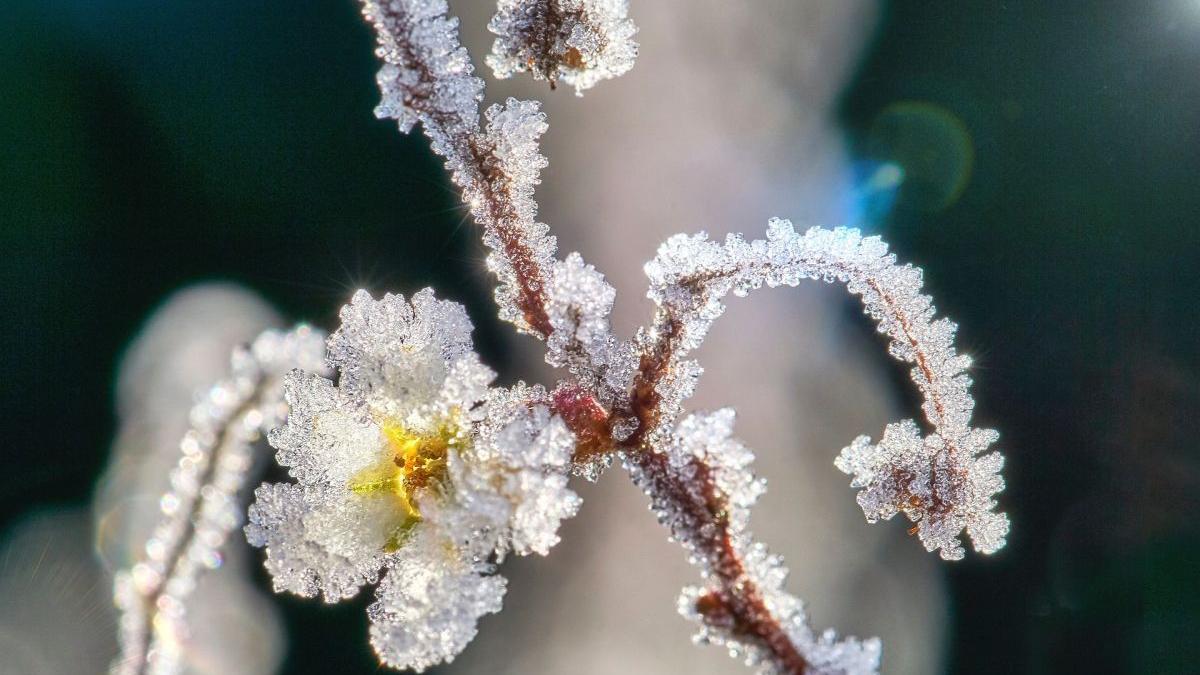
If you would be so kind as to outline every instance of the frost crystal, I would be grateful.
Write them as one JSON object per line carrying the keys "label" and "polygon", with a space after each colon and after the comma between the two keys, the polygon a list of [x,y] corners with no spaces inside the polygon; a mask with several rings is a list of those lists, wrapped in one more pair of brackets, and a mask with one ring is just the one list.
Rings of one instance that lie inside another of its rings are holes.
{"label": "frost crystal", "polygon": [[222,548],[229,534],[243,520],[239,496],[254,462],[253,445],[288,412],[282,400],[282,377],[294,367],[322,370],[324,334],[304,325],[287,332],[265,331],[248,347],[233,352],[231,377],[211,387],[191,411],[191,427],[179,445],[183,455],[171,476],[171,488],[160,500],[162,519],[145,546],[145,558],[130,569],[114,575],[114,600],[122,614],[120,622],[121,655],[112,665],[113,674],[149,672],[163,674],[179,673],[187,635],[187,601],[202,571],[219,567],[223,560]]}
{"label": "frost crystal", "polygon": [[[551,329],[545,316],[545,286],[557,246],[546,225],[537,221],[537,205],[533,198],[535,186],[540,182],[539,172],[547,166],[547,159],[539,153],[538,140],[548,126],[538,103],[509,98],[504,106],[493,105],[486,112],[487,123],[483,135],[471,144],[475,164],[468,164],[455,177],[474,216],[484,229],[484,243],[493,250],[487,259],[488,267],[500,281],[495,293],[501,318],[514,323],[524,330],[533,330],[545,336]],[[464,181],[476,164],[482,167],[477,176]]]}
{"label": "frost crystal", "polygon": [[[491,574],[491,566],[461,558],[445,558],[442,544],[422,532],[406,545],[415,551],[413,555],[389,560],[387,572],[377,590],[377,599],[367,610],[370,621],[370,641],[383,662],[420,671],[439,663],[450,661],[463,650],[474,636],[477,617],[500,611],[507,582],[502,576]],[[429,564],[440,559],[440,565]]]}
{"label": "frost crystal", "polygon": [[478,130],[478,106],[483,94],[483,81],[474,76],[469,55],[458,39],[458,19],[445,16],[448,9],[445,0],[363,0],[363,15],[376,29],[378,46],[375,54],[385,63],[376,77],[383,97],[375,112],[378,117],[396,119],[402,132],[407,134],[418,121],[423,123],[437,153],[448,158],[460,152],[459,139]]}
{"label": "frost crystal", "polygon": [[1007,515],[995,513],[993,495],[1004,487],[997,473],[1003,461],[998,454],[975,457],[998,439],[995,431],[974,429],[969,425],[974,403],[969,391],[969,357],[956,354],[953,343],[956,324],[944,318],[935,320],[931,297],[922,293],[921,269],[899,264],[879,237],[862,237],[857,230],[813,228],[799,236],[788,221],[772,220],[765,240],[748,241],[731,234],[722,246],[703,235],[677,235],[666,242],[646,269],[651,281],[650,297],[663,307],[678,332],[673,359],[696,347],[724,308],[721,301],[729,291],[739,296],[761,286],[797,285],[803,278],[844,282],[851,293],[861,297],[865,312],[878,323],[878,331],[890,337],[889,354],[913,365],[911,376],[924,398],[922,409],[934,433],[922,439],[914,421],[891,426],[880,446],[870,446],[868,439],[859,439],[840,456],[837,468],[854,475],[853,487],[867,488],[858,499],[869,521],[889,518],[900,510],[918,523],[918,533],[928,550],[941,549],[942,558],[957,559],[964,555],[957,536],[965,527],[977,551],[990,554],[1003,546],[1009,526]]}
{"label": "frost crystal", "polygon": [[548,314],[554,331],[548,340],[546,360],[550,365],[566,368],[585,383],[602,391],[605,404],[627,390],[633,378],[636,362],[632,345],[616,338],[611,332],[610,319],[615,298],[615,290],[593,266],[586,264],[578,253],[571,253],[565,260],[555,262],[548,297]]}
{"label": "frost crystal", "polygon": [[944,452],[946,444],[937,433],[924,437],[912,419],[887,425],[880,444],[874,445],[863,435],[842,451],[835,463],[840,470],[853,476],[852,487],[863,488],[856,498],[869,522],[889,519],[901,511],[917,524],[916,532],[928,551],[940,550],[941,557],[948,560],[962,559],[964,552],[957,535],[965,528],[977,551],[991,554],[1003,546],[1009,523],[1004,515],[995,513],[993,495],[1003,489],[1004,482],[999,473],[1004,459],[997,451],[975,458],[999,438],[995,431],[974,429],[958,441],[955,453]]}
{"label": "frost crystal", "polygon": [[267,548],[266,566],[277,589],[308,597],[321,593],[328,603],[355,595],[361,586],[382,580],[371,608],[371,641],[381,659],[390,666],[420,669],[451,659],[473,638],[479,616],[499,609],[505,584],[492,567],[508,553],[545,553],[556,541],[560,521],[575,514],[580,500],[565,485],[573,438],[562,422],[536,401],[547,398],[544,391],[519,385],[512,391],[488,388],[495,374],[480,363],[470,344],[471,325],[461,305],[435,299],[429,289],[415,294],[411,302],[390,293],[377,301],[361,290],[341,312],[342,327],[328,339],[329,361],[340,375],[337,385],[319,375],[294,370],[284,385],[291,412],[285,425],[270,434],[279,461],[298,482],[261,485],[245,532],[250,543]]}
{"label": "frost crystal", "polygon": [[497,12],[489,24],[489,30],[497,36],[487,62],[499,79],[506,79],[520,72],[530,72],[535,78],[548,80],[552,86],[560,80],[574,87],[578,96],[602,80],[618,77],[631,69],[637,56],[638,46],[632,39],[638,29],[628,17],[628,0],[499,0]]}
{"label": "frost crystal", "polygon": [[679,601],[680,614],[702,625],[695,641],[725,647],[731,654],[757,666],[760,673],[875,673],[882,649],[878,640],[838,639],[831,629],[818,636],[810,628],[802,602],[783,588],[788,573],[780,557],[771,555],[763,544],[754,542],[748,528],[750,508],[765,490],[765,483],[749,470],[754,455],[732,436],[734,413],[730,408],[711,413],[689,415],[676,424],[673,440],[661,452],[626,458],[635,480],[648,492],[659,519],[688,550],[707,581],[706,587],[686,587]]}

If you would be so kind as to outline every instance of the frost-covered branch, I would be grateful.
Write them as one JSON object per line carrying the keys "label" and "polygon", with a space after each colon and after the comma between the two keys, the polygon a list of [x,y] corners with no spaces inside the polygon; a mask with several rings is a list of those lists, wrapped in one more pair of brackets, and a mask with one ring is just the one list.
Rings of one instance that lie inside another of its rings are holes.
{"label": "frost-covered branch", "polygon": [[[997,452],[977,457],[999,438],[995,431],[972,428],[970,424],[974,402],[970,394],[969,357],[957,354],[953,342],[956,325],[946,318],[936,319],[931,297],[922,293],[921,269],[899,264],[879,237],[862,237],[857,230],[813,228],[799,236],[788,221],[772,220],[766,239],[748,242],[732,234],[722,246],[703,235],[677,235],[666,242],[646,270],[651,279],[650,297],[661,306],[659,323],[676,327],[654,350],[677,363],[703,339],[713,321],[725,310],[721,300],[731,291],[738,296],[761,286],[796,285],[805,278],[846,283],[849,291],[862,299],[865,311],[890,340],[888,350],[893,357],[913,365],[910,374],[924,398],[922,409],[933,433],[923,438],[913,420],[889,425],[880,444],[874,445],[862,436],[840,454],[836,466],[854,476],[853,487],[865,488],[857,497],[869,521],[887,519],[901,511],[917,524],[917,533],[928,550],[940,549],[944,559],[959,559],[964,555],[958,536],[965,527],[977,551],[990,554],[1003,546],[1009,525],[1007,515],[995,513],[993,495],[1004,487],[998,474],[1003,459]],[[658,389],[671,388],[659,381]]]}
{"label": "frost-covered branch", "polygon": [[144,548],[144,558],[114,577],[114,599],[122,614],[120,621],[121,654],[111,667],[114,674],[175,673],[180,669],[180,655],[188,636],[187,601],[203,571],[221,566],[225,539],[244,517],[239,497],[255,462],[254,444],[286,415],[281,386],[282,375],[293,368],[322,369],[324,335],[304,325],[287,332],[266,331],[249,346],[233,351],[231,376],[210,388],[190,412],[191,427],[180,442],[181,457],[170,478],[171,489],[160,498],[162,518]]}
{"label": "frost-covered branch", "polygon": [[538,152],[537,139],[547,128],[538,103],[511,99],[486,111],[486,124],[480,124],[479,109],[484,84],[475,74],[468,55],[458,38],[458,19],[447,17],[445,0],[363,0],[363,14],[375,27],[378,42],[377,55],[385,62],[377,77],[383,97],[375,112],[378,117],[395,119],[405,134],[420,121],[434,151],[443,158],[474,219],[483,228],[485,244],[492,249],[487,265],[501,282],[495,293],[502,318],[544,339],[552,331],[546,312],[545,286],[557,244],[545,225],[536,221],[537,207],[532,194],[547,160]]}
{"label": "frost-covered branch", "polygon": [[645,490],[660,521],[690,553],[706,581],[705,587],[687,587],[679,601],[680,614],[701,624],[698,641],[721,646],[767,673],[866,673],[877,669],[881,648],[878,640],[838,639],[831,629],[818,635],[810,628],[802,603],[783,588],[787,572],[780,557],[769,554],[764,545],[754,542],[748,528],[751,507],[765,490],[765,483],[749,470],[754,455],[731,435],[735,413],[729,408],[714,413],[689,415],[678,423],[672,441],[658,449],[626,453],[626,465],[636,482]]}
{"label": "frost-covered branch", "polygon": [[[653,323],[629,341],[613,335],[609,321],[616,292],[578,253],[555,260],[555,240],[537,217],[533,192],[546,161],[537,144],[547,124],[536,103],[511,99],[478,115],[483,92],[444,0],[364,0],[364,13],[378,31],[382,100],[375,113],[396,120],[405,133],[420,121],[484,234],[501,317],[546,341],[548,362],[569,374],[551,390],[522,383],[499,389],[471,346],[471,324],[462,307],[422,291],[412,296],[355,294],[327,346],[335,380],[315,371],[291,373],[285,385],[290,416],[269,438],[294,481],[259,487],[246,530],[249,542],[264,549],[276,590],[338,601],[376,583],[376,601],[369,609],[371,641],[383,664],[419,669],[453,660],[474,636],[479,617],[499,610],[506,585],[496,566],[509,554],[545,554],[558,540],[559,522],[575,514],[580,500],[566,485],[571,471],[592,478],[619,456],[661,519],[701,569],[705,586],[685,589],[679,611],[701,624],[699,640],[722,645],[766,673],[869,673],[878,669],[880,642],[813,632],[799,600],[785,591],[786,568],[749,534],[749,508],[766,487],[750,470],[751,453],[732,436],[733,411],[681,416],[702,369],[689,357],[722,311],[724,295],[813,278],[845,282],[890,339],[889,353],[911,364],[931,433],[923,438],[912,420],[889,426],[878,446],[859,437],[836,461],[849,474],[869,521],[903,512],[915,521],[924,545],[948,558],[962,557],[958,536],[965,527],[977,550],[991,552],[1003,545],[1008,519],[994,512],[993,494],[1001,488],[999,454],[976,456],[995,440],[995,433],[970,428],[969,360],[954,353],[952,322],[933,319],[932,301],[921,293],[920,269],[898,265],[880,241],[843,228],[796,234],[786,221],[772,221],[766,240],[750,242],[732,236],[722,246],[702,236],[673,236],[646,267],[658,309]],[[502,76],[523,69],[584,88],[603,72],[592,67],[633,50],[624,1],[547,0],[502,3],[492,28],[499,36],[492,64]]]}
{"label": "frost-covered branch", "polygon": [[549,80],[551,88],[560,80],[574,87],[578,96],[602,80],[618,77],[631,69],[637,56],[638,44],[631,39],[638,29],[628,17],[627,0],[500,0],[495,15],[489,24],[489,30],[497,36],[487,62],[499,79],[506,79],[520,72],[530,72],[536,80]]}

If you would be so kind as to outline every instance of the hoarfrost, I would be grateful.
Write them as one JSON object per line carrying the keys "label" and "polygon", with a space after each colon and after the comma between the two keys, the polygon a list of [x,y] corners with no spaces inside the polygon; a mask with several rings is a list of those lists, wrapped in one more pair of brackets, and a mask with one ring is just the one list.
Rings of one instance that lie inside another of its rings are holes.
{"label": "hoarfrost", "polygon": [[507,581],[502,577],[491,573],[491,566],[448,554],[444,546],[427,536],[418,536],[408,545],[415,553],[389,561],[389,567],[376,591],[376,601],[368,607],[370,641],[383,663],[398,668],[410,668],[420,671],[435,665],[452,661],[477,634],[477,621],[484,615],[500,611]]}
{"label": "hoarfrost", "polygon": [[504,105],[492,105],[486,112],[486,125],[481,126],[478,112],[484,84],[474,73],[468,54],[459,41],[457,19],[447,17],[445,0],[363,0],[363,13],[376,29],[379,56],[384,63],[377,78],[383,96],[375,115],[396,120],[405,134],[420,121],[434,151],[445,158],[447,168],[477,223],[484,228],[484,242],[492,251],[487,264],[500,280],[496,295],[501,317],[524,331],[546,337],[550,328],[544,312],[544,287],[557,244],[545,224],[537,222],[533,191],[547,160],[539,153],[537,141],[547,126],[537,103],[509,98]]}
{"label": "hoarfrost", "polygon": [[615,337],[611,332],[610,319],[615,298],[615,290],[593,266],[586,264],[578,253],[571,253],[564,261],[555,261],[548,296],[548,314],[554,330],[547,342],[546,362],[557,367],[564,367],[583,382],[599,390],[605,403],[609,403],[627,390],[632,381],[636,367],[636,359],[632,345]]}
{"label": "hoarfrost", "polygon": [[707,585],[686,587],[677,602],[681,615],[700,624],[695,642],[720,646],[758,668],[759,673],[876,673],[882,648],[878,639],[839,638],[829,629],[817,636],[810,627],[802,602],[784,589],[788,573],[782,559],[754,540],[749,530],[750,508],[765,491],[765,482],[750,471],[753,455],[733,434],[734,410],[726,408],[712,413],[688,415],[675,426],[673,441],[654,456],[630,456],[626,461],[635,479],[651,498],[651,507],[673,536],[690,552],[690,559],[699,566]]}
{"label": "hoarfrost", "polygon": [[602,80],[618,77],[631,69],[637,56],[638,46],[632,39],[638,29],[628,17],[627,0],[500,0],[496,13],[489,24],[489,30],[497,36],[487,62],[498,78],[505,79],[521,72],[530,72],[536,80],[549,80],[552,86],[559,80],[574,87],[578,96]]}
{"label": "hoarfrost", "polygon": [[770,223],[766,239],[747,242],[739,235],[730,235],[722,246],[703,235],[678,235],[666,241],[646,270],[651,282],[650,296],[680,327],[673,357],[677,359],[702,341],[713,321],[724,311],[723,299],[730,291],[739,296],[762,286],[797,285],[803,278],[845,283],[849,292],[861,298],[865,311],[877,324],[877,330],[890,338],[888,352],[896,359],[912,364],[911,377],[923,396],[922,409],[933,433],[923,439],[914,421],[890,426],[879,447],[862,438],[844,450],[837,463],[839,469],[854,476],[853,487],[867,488],[857,497],[869,521],[886,519],[901,511],[918,523],[918,534],[928,550],[940,549],[943,559],[959,559],[964,555],[957,537],[965,527],[977,551],[991,553],[1002,547],[1010,524],[1006,515],[995,512],[994,494],[1004,486],[997,473],[1002,462],[998,454],[975,458],[999,438],[994,431],[971,428],[970,423],[974,402],[969,391],[971,380],[965,372],[972,360],[956,352],[953,342],[956,325],[946,318],[936,319],[931,297],[922,293],[921,269],[899,264],[879,237],[863,237],[857,230],[812,228],[800,236],[788,221],[776,219]]}
{"label": "hoarfrost", "polygon": [[377,43],[376,55],[384,64],[376,77],[383,96],[375,111],[376,117],[396,119],[403,133],[408,133],[420,121],[431,139],[434,151],[449,159],[462,150],[457,146],[461,138],[479,129],[478,107],[483,95],[484,82],[475,76],[469,55],[458,39],[458,19],[445,16],[449,8],[444,0],[363,0],[363,15],[375,28]]}
{"label": "hoarfrost", "polygon": [[479,615],[498,610],[505,582],[486,561],[501,561],[507,553],[546,553],[557,540],[560,521],[575,514],[580,500],[565,484],[574,435],[542,404],[546,392],[520,385],[509,391],[489,388],[495,374],[480,363],[470,343],[471,326],[462,307],[421,290],[410,300],[390,294],[377,301],[360,291],[341,312],[342,326],[329,339],[329,361],[340,375],[337,385],[320,375],[293,370],[284,385],[292,414],[269,437],[296,483],[267,484],[258,488],[246,532],[250,544],[267,548],[266,565],[276,588],[307,597],[321,593],[329,603],[355,595],[361,586],[380,581],[376,602],[370,609],[372,643],[383,663],[418,669],[452,659],[473,636]]}
{"label": "hoarfrost", "polygon": [[[465,164],[457,179],[464,192],[464,199],[484,231],[483,241],[492,251],[487,260],[488,267],[500,280],[495,295],[502,319],[515,323],[518,327],[545,335],[550,329],[545,315],[545,285],[550,276],[557,245],[546,224],[537,221],[537,205],[533,198],[535,186],[540,182],[540,171],[547,166],[547,159],[539,153],[538,140],[548,127],[538,103],[510,98],[502,105],[492,105],[486,112],[486,125],[482,136],[471,143],[474,162]],[[458,180],[472,173],[479,173],[469,180]]]}

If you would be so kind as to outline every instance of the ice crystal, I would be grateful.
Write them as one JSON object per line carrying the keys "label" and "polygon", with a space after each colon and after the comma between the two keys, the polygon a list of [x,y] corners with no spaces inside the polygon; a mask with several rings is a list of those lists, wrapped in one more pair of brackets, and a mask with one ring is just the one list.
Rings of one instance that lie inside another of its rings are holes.
{"label": "ice crystal", "polygon": [[[547,226],[537,220],[537,205],[533,197],[535,187],[540,181],[539,172],[547,166],[547,159],[539,153],[538,140],[548,126],[538,103],[509,98],[503,106],[493,105],[486,112],[487,121],[482,137],[471,144],[481,170],[477,178],[459,183],[474,216],[484,229],[484,242],[492,251],[487,260],[488,267],[500,280],[495,293],[501,318],[514,323],[523,329],[545,334],[550,330],[545,313],[544,285],[549,278],[557,245]],[[475,165],[468,164],[458,174],[459,178],[467,176]]]}
{"label": "ice crystal", "polygon": [[547,400],[547,394],[542,387],[519,384],[510,389],[492,389],[487,399],[476,445],[465,462],[451,466],[463,484],[486,482],[472,487],[466,494],[472,499],[501,500],[494,509],[509,509],[500,543],[519,555],[534,553],[545,555],[559,540],[557,531],[561,520],[574,516],[580,504],[579,498],[567,486],[567,476],[576,440],[560,417],[552,415],[547,405],[530,403]]}
{"label": "ice crystal", "polygon": [[487,62],[498,78],[506,79],[520,72],[529,72],[537,79],[548,80],[552,86],[557,80],[574,87],[578,96],[600,81],[620,76],[631,69],[637,56],[638,46],[632,39],[637,30],[628,15],[628,0],[500,0],[496,13],[489,24],[489,30],[497,36]]}
{"label": "ice crystal", "polygon": [[439,663],[450,661],[463,650],[474,636],[477,617],[500,611],[507,581],[501,576],[492,573],[492,566],[463,557],[449,557],[441,542],[425,533],[420,533],[407,545],[415,554],[388,560],[388,569],[377,590],[377,599],[367,610],[371,622],[369,639],[382,661],[391,665],[407,667],[420,671]]}
{"label": "ice crystal", "polygon": [[566,368],[576,376],[602,393],[606,403],[627,390],[633,378],[636,362],[632,345],[612,335],[609,319],[615,299],[615,290],[593,266],[586,264],[578,253],[571,253],[565,260],[555,262],[548,294],[548,313],[553,332],[548,340],[546,362],[554,366]]}
{"label": "ice crystal", "polygon": [[941,557],[948,560],[960,559],[965,555],[958,536],[965,527],[977,551],[991,554],[1003,546],[1008,524],[1005,515],[995,513],[993,495],[1003,489],[1005,483],[999,474],[1004,458],[996,451],[975,458],[999,438],[994,430],[973,430],[958,440],[955,452],[945,452],[946,443],[937,433],[925,437],[911,419],[887,426],[879,444],[871,444],[868,436],[861,436],[841,452],[836,461],[837,468],[853,476],[852,486],[863,490],[856,497],[869,522],[889,519],[900,511],[917,523],[916,532],[928,551],[940,550]]}
{"label": "ice crystal", "polygon": [[480,615],[499,610],[504,584],[488,561],[502,559],[506,553],[545,553],[556,542],[559,523],[578,509],[578,499],[565,484],[574,439],[570,431],[541,404],[546,392],[519,384],[513,391],[488,388],[495,374],[480,363],[470,344],[470,323],[461,305],[435,299],[427,289],[411,299],[389,294],[377,301],[361,290],[341,312],[342,326],[328,339],[329,361],[340,375],[337,384],[319,375],[294,370],[284,385],[291,412],[285,424],[269,436],[279,461],[298,482],[261,485],[245,532],[251,544],[267,547],[266,565],[276,588],[308,597],[321,593],[328,603],[355,595],[362,586],[382,580],[370,612],[372,645],[387,665],[420,669],[452,659],[472,637]]}
{"label": "ice crystal", "polygon": [[[636,481],[648,492],[658,518],[689,551],[708,583],[703,587],[685,587],[678,604],[681,615],[700,624],[696,642],[721,646],[764,673],[788,672],[799,669],[812,673],[872,673],[877,671],[881,648],[878,640],[838,639],[831,629],[817,636],[810,627],[802,602],[783,588],[788,572],[780,559],[754,540],[748,528],[751,507],[765,491],[765,482],[750,471],[753,455],[733,434],[734,410],[723,409],[713,413],[688,415],[677,423],[671,442],[651,456],[642,455],[626,458]],[[771,641],[788,644],[782,656],[771,652]],[[740,598],[730,593],[733,588],[742,589]]]}
{"label": "ice crystal", "polygon": [[191,411],[191,427],[179,445],[183,455],[170,478],[171,489],[160,499],[162,519],[145,545],[145,558],[128,570],[116,573],[114,580],[114,601],[122,613],[120,624],[121,655],[112,665],[112,673],[176,673],[181,669],[180,653],[187,635],[187,600],[203,570],[219,567],[223,559],[222,548],[229,534],[243,519],[239,496],[253,462],[253,445],[265,431],[279,423],[288,410],[282,400],[282,377],[297,366],[322,371],[324,334],[303,325],[289,332],[265,331],[249,347],[234,350],[231,377],[211,387]]}
{"label": "ice crystal", "polygon": [[851,293],[861,297],[865,311],[877,324],[878,331],[890,337],[889,354],[912,365],[911,376],[924,398],[922,409],[933,433],[922,439],[914,421],[892,426],[879,447],[861,438],[843,452],[836,466],[854,476],[853,487],[867,488],[858,498],[869,521],[889,518],[900,510],[918,523],[918,533],[928,550],[941,549],[942,558],[957,559],[964,555],[957,537],[965,527],[977,551],[990,554],[1002,546],[1009,526],[1007,515],[995,513],[993,495],[1004,486],[997,473],[1002,463],[999,454],[976,457],[997,439],[995,432],[970,427],[973,400],[970,394],[969,357],[957,354],[953,342],[956,325],[946,318],[936,319],[931,297],[922,293],[922,271],[910,265],[899,265],[879,237],[862,237],[858,230],[813,228],[798,235],[787,220],[772,220],[765,240],[748,241],[731,234],[722,246],[703,235],[679,235],[668,240],[646,269],[651,281],[650,297],[664,307],[679,327],[675,359],[700,343],[713,321],[724,311],[723,298],[729,291],[740,295],[760,286],[796,285],[805,278],[844,282]]}

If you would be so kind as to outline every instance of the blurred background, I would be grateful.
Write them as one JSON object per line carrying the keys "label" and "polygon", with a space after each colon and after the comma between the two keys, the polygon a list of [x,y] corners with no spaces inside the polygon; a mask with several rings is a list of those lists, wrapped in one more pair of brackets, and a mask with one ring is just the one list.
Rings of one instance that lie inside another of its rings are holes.
{"label": "blurred background", "polygon": [[[848,399],[864,411],[838,410],[838,431],[790,446],[744,424],[775,494],[789,495],[783,457],[802,452],[842,511],[789,500],[765,504],[761,529],[793,565],[792,590],[814,602],[814,624],[885,637],[885,672],[1194,672],[1200,665],[1200,219],[1200,1],[1157,0],[1140,3],[763,1],[733,10],[714,2],[632,1],[643,53],[630,75],[600,85],[582,100],[526,82],[518,90],[550,101],[543,214],[563,241],[612,274],[629,327],[649,312],[636,270],[667,233],[705,229],[760,234],[769,215],[790,216],[800,224],[852,224],[884,235],[901,257],[921,265],[939,308],[960,323],[960,345],[976,357],[977,419],[1002,431],[1008,486],[1001,501],[1015,523],[1008,547],[996,556],[943,565],[918,557],[900,522],[867,528],[831,458],[855,433],[875,434],[914,405],[902,370],[892,365],[857,307],[829,289],[749,299],[747,319],[840,326],[835,332],[770,336],[776,351],[797,339],[824,364],[786,383],[818,422],[833,412],[819,407]],[[172,293],[203,281],[231,282],[256,293],[283,316],[333,328],[338,308],[355,288],[409,292],[428,285],[469,306],[480,353],[508,380],[531,377],[530,347],[496,322],[476,235],[422,136],[403,136],[370,115],[377,98],[371,37],[353,2],[76,0],[7,0],[0,9],[0,302],[4,446],[0,494],[0,673],[28,672],[10,656],[36,601],[49,602],[42,625],[72,617],[65,643],[95,645],[68,672],[99,672],[113,655],[107,581],[88,567],[94,533],[69,515],[90,506],[120,427],[118,368],[146,321]],[[364,596],[335,607],[276,596],[285,636],[278,672],[376,672],[365,638]],[[457,672],[487,672],[488,655],[537,650],[522,643],[489,646],[486,635],[505,630],[506,612],[483,622],[482,646],[468,650]],[[589,629],[589,639],[628,672],[676,672],[620,654],[626,634]],[[460,0],[465,35],[478,64],[488,44],[483,26],[491,3]],[[735,376],[712,364],[704,405],[744,405]],[[579,629],[565,611],[564,656],[529,656],[523,672],[562,672]],[[822,590],[807,572],[860,558],[865,571]],[[514,589],[512,626],[537,626],[537,605]],[[622,601],[619,574],[597,577],[585,592]],[[583,515],[620,531],[626,519],[602,516],[604,481]],[[263,324],[277,321],[266,306],[243,296],[229,300]],[[669,618],[678,583],[671,579],[650,600]],[[827,380],[845,369],[884,392]],[[840,558],[805,552],[808,529]],[[560,568],[517,567],[513,579],[540,579]],[[667,618],[674,640],[686,647],[687,624]],[[564,532],[564,547],[590,536],[581,524]],[[694,651],[738,673],[718,650]],[[256,563],[247,566],[260,590],[270,585]],[[873,583],[895,601],[875,609]],[[632,494],[633,516],[655,525]],[[718,206],[699,196],[729,193]]]}

